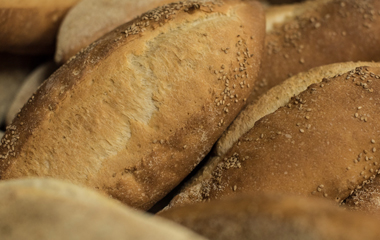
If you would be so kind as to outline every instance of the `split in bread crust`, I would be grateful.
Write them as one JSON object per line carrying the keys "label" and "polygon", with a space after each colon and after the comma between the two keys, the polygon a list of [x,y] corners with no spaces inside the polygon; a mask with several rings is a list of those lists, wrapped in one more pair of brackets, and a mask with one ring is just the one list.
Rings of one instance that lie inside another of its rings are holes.
{"label": "split in bread crust", "polygon": [[380,216],[380,179],[378,176],[369,183],[369,184],[355,190],[345,201],[344,206],[348,209],[356,211],[359,211],[371,214],[379,218]]}

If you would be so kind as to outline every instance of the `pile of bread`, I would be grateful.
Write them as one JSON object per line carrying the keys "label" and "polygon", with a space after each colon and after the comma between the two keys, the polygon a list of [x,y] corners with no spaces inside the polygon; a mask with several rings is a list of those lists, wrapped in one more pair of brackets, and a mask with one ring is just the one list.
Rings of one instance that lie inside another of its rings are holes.
{"label": "pile of bread", "polygon": [[380,239],[380,191],[380,98],[380,0],[310,0],[306,1],[206,0],[173,1],[164,0],[6,0],[0,3],[0,209],[0,239],[316,239]]}

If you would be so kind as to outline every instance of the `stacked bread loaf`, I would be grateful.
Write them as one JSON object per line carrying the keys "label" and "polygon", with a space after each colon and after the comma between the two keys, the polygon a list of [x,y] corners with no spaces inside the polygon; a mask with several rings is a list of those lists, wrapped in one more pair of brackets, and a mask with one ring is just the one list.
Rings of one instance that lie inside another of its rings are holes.
{"label": "stacked bread loaf", "polygon": [[74,183],[97,189],[137,208],[148,209],[183,180],[210,150],[212,146],[243,107],[257,77],[264,38],[264,17],[260,4],[254,1],[197,2],[192,1],[169,4],[155,9],[126,24],[120,26],[94,43],[54,73],[37,91],[14,120],[4,138],[0,154],[3,158],[0,173],[2,179],[30,176],[46,176],[69,180]]}
{"label": "stacked bread loaf", "polygon": [[[0,3],[0,34],[0,172],[0,239],[51,239],[54,233],[57,239],[202,239],[202,237],[166,220],[142,214],[141,210],[161,211],[159,215],[178,223],[209,239],[339,239],[378,238],[378,201],[379,143],[380,63],[380,2],[375,0],[311,0],[305,1],[277,0],[193,0],[177,2],[173,0],[80,0],[62,1],[40,0],[27,1],[17,0]],[[376,216],[366,216],[356,212],[366,212]],[[344,206],[354,213],[337,209]]]}

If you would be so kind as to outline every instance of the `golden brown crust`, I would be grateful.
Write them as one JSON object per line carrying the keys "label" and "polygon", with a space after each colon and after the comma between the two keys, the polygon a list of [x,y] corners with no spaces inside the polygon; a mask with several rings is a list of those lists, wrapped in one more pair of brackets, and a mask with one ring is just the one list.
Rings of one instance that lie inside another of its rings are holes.
{"label": "golden brown crust", "polygon": [[[3,159],[1,163],[1,178],[5,179],[26,176],[52,176],[98,189],[134,207],[147,209],[180,182],[208,152],[213,144],[244,105],[243,98],[248,96],[257,73],[264,34],[264,18],[259,4],[251,1],[227,1],[220,6],[212,4],[200,5],[195,2],[184,2],[160,8],[116,29],[96,42],[59,69],[41,86],[9,128],[0,151]],[[166,10],[177,13],[168,16],[168,21],[163,14],[157,22],[149,19]]]}
{"label": "golden brown crust", "polygon": [[48,62],[41,65],[28,75],[23,81],[22,85],[18,88],[16,93],[15,93],[12,101],[7,112],[5,121],[8,126],[12,121],[22,107],[43,82],[45,80],[58,68],[53,62]]}
{"label": "golden brown crust", "polygon": [[380,17],[378,13],[380,9],[380,2],[375,0],[365,0],[361,1],[351,0],[321,0],[319,1],[312,1],[296,5],[293,18],[288,19],[283,23],[276,26],[266,37],[266,50],[264,51],[262,67],[259,76],[259,80],[249,101],[254,101],[262,94],[272,87],[280,83],[289,77],[300,72],[306,71],[311,68],[324,65],[338,62],[357,61],[379,61],[380,51],[378,44],[380,40]]}
{"label": "golden brown crust", "polygon": [[215,199],[241,192],[246,193],[253,193],[266,191],[285,192],[307,196],[313,195],[330,199],[340,202],[350,195],[354,189],[359,188],[370,181],[378,171],[380,165],[377,161],[377,145],[379,141],[376,134],[378,128],[377,123],[380,119],[377,110],[377,103],[380,99],[380,85],[379,76],[380,68],[359,68],[346,74],[330,79],[326,79],[321,83],[312,85],[305,91],[290,101],[287,107],[283,107],[257,121],[252,129],[240,138],[226,154],[215,160],[216,164],[208,169],[204,178],[186,189],[173,200],[171,206],[186,204],[203,200],[208,198]]}
{"label": "golden brown crust", "polygon": [[252,128],[257,120],[275,111],[280,107],[285,106],[291,97],[298,94],[307,89],[307,87],[314,83],[319,83],[324,78],[328,78],[336,76],[336,75],[345,73],[357,67],[363,66],[380,67],[380,63],[364,62],[348,62],[344,63],[337,63],[314,68],[309,70],[310,71],[300,73],[286,80],[285,81],[269,90],[266,94],[262,95],[256,102],[250,103],[241,111],[237,117],[223,134],[214,147],[215,156],[220,156],[226,153],[238,139]]}
{"label": "golden brown crust", "polygon": [[272,240],[281,239],[311,239],[315,240],[324,239],[378,239],[380,232],[378,227],[379,221],[375,219],[356,213],[344,211],[326,201],[319,199],[306,198],[291,196],[269,195],[246,196],[241,196],[221,201],[215,201],[211,203],[200,203],[184,207],[174,208],[159,214],[161,216],[181,224],[206,237],[212,240],[216,240],[239,239],[243,240],[254,239],[268,239]]}
{"label": "golden brown crust", "polygon": [[161,5],[176,1],[170,0],[141,0],[137,1],[133,0],[83,0],[70,10],[61,24],[57,39],[57,49],[55,55],[55,61],[60,64],[64,63],[81,50],[102,36],[120,25],[130,21],[139,15],[147,11],[155,8]]}
{"label": "golden brown crust", "polygon": [[60,181],[49,179],[25,179],[21,180],[2,181],[0,185],[0,212],[2,217],[0,221],[0,239],[14,240],[23,239],[44,240],[53,239],[90,240],[113,239],[119,240],[126,239],[199,239],[203,238],[178,225],[165,220],[147,215],[128,208],[113,200],[105,198],[93,191]]}
{"label": "golden brown crust", "polygon": [[80,0],[35,0],[31,1],[25,0],[5,0],[0,3],[0,33],[0,51],[26,54],[24,53],[30,54],[53,53],[55,46],[55,41],[59,26],[64,16],[69,9]]}

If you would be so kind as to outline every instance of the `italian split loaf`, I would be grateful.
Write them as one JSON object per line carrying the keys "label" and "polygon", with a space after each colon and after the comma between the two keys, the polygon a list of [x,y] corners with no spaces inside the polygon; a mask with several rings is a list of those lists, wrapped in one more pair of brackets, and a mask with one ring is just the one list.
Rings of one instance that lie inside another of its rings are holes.
{"label": "italian split loaf", "polygon": [[62,239],[79,240],[98,240],[113,239],[118,240],[139,239],[143,240],[154,239],[204,239],[181,226],[170,222],[126,207],[114,200],[108,199],[93,191],[60,181],[49,179],[21,179],[0,182],[0,239],[5,240],[17,240],[21,239],[40,240]]}
{"label": "italian split loaf", "polygon": [[380,222],[376,219],[360,214],[344,211],[326,201],[319,199],[307,198],[296,196],[262,194],[254,196],[242,196],[206,203],[200,203],[189,206],[171,209],[166,212],[162,212],[160,216],[167,218],[181,224],[206,237],[212,240],[223,240],[232,239],[249,240],[253,239],[272,240],[293,240],[297,239],[301,240],[308,239],[312,240],[365,239],[378,239],[380,232],[378,226]]}
{"label": "italian split loaf", "polygon": [[[251,125],[251,129],[240,137],[224,154],[211,158],[204,167],[184,188],[171,202],[170,207],[187,204],[209,199],[216,199],[231,195],[242,193],[255,193],[271,191],[289,193],[306,196],[317,196],[331,199],[340,203],[356,189],[367,183],[374,178],[380,166],[377,148],[379,133],[377,122],[379,117],[377,112],[380,86],[378,67],[369,68],[365,66],[331,78],[326,78],[320,83],[311,84],[306,91],[298,94],[294,91],[305,84],[305,79],[323,79],[321,75],[300,74],[300,79],[292,78],[273,89],[270,93],[277,93],[262,103],[267,103],[268,109],[260,107],[255,109],[270,113]],[[284,106],[280,107],[287,95],[289,100]],[[290,100],[293,92],[296,96]],[[277,110],[270,109],[277,105]]]}
{"label": "italian split loaf", "polygon": [[318,66],[341,62],[354,61],[379,61],[380,51],[378,43],[380,39],[380,2],[376,0],[319,0],[302,3],[271,8],[267,8],[267,29],[266,42],[260,74],[255,90],[249,99],[250,102],[256,101],[259,96],[291,76]]}
{"label": "italian split loaf", "polygon": [[251,91],[258,71],[264,36],[264,17],[259,3],[252,1],[230,1],[205,3],[191,1],[166,5],[143,15],[135,20],[119,27],[93,44],[54,73],[31,98],[7,130],[0,149],[1,165],[0,169],[1,179],[17,178],[27,176],[47,176],[67,180],[73,183],[94,188],[136,208],[147,209],[171,190],[199,163],[244,105],[244,101]]}
{"label": "italian split loaf", "polygon": [[80,0],[4,0],[0,2],[0,51],[27,54],[44,54],[54,52],[56,36],[61,22],[64,16],[69,9]]}

